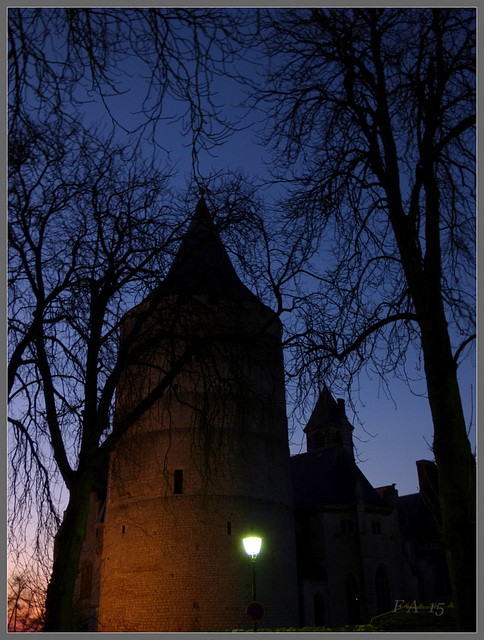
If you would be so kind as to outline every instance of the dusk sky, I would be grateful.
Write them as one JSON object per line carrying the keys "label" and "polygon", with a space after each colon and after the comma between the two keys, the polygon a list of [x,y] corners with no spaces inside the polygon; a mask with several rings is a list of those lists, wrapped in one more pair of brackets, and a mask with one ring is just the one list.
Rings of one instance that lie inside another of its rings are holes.
{"label": "dusk sky", "polygon": [[[353,400],[358,408],[357,417],[348,410],[348,418],[355,428],[354,437],[360,468],[375,487],[395,483],[400,495],[417,492],[418,484],[415,462],[420,459],[432,459],[431,445],[433,428],[421,371],[416,370],[412,386],[413,393],[400,381],[388,380],[393,399],[387,397],[376,374],[371,379],[364,374],[360,377],[359,388],[354,390]],[[206,178],[220,170],[240,170],[250,178],[264,179],[268,175],[271,159],[269,151],[257,139],[257,131],[265,114],[253,112],[245,122],[251,126],[232,135],[223,146],[214,148],[210,154],[201,151],[198,157],[201,174]],[[141,120],[136,113],[140,107],[146,81],[142,77],[143,71],[129,58],[121,71],[127,74],[121,81],[126,93],[107,101],[119,124],[131,129]],[[173,120],[162,124],[158,130],[158,142],[162,144],[177,171],[173,184],[182,191],[190,183],[191,167],[189,140],[180,133],[180,122]],[[459,367],[461,391],[472,447],[475,448],[476,429],[475,382],[476,371],[473,351]],[[224,115],[235,120],[243,113],[237,105],[243,98],[241,91],[228,77],[216,81],[214,98]],[[110,122],[105,109],[94,101],[84,105],[85,124],[105,122],[108,130]],[[291,453],[296,454],[305,451],[304,424],[290,425],[294,432],[291,442]],[[168,115],[179,113],[181,105],[169,102]],[[266,192],[267,199],[274,197],[274,187]],[[250,73],[257,73],[257,67],[252,65]],[[151,143],[147,141],[145,150],[149,153]]]}
{"label": "dusk sky", "polygon": [[[434,459],[430,449],[433,439],[433,426],[422,372],[415,361],[413,368],[411,390],[401,380],[389,379],[389,387],[393,398],[389,397],[376,374],[371,377],[361,374],[359,389],[355,388],[353,400],[359,409],[356,417],[348,408],[348,417],[354,428],[354,440],[359,467],[374,487],[378,487],[395,483],[400,495],[418,492],[416,461],[422,459]],[[270,153],[257,141],[258,115],[250,129],[233,134],[224,145],[213,150],[210,155],[201,153],[199,157],[202,174],[207,177],[221,170],[238,170],[250,177],[267,177],[270,166]],[[459,371],[462,398],[472,447],[475,451],[476,427],[476,366],[474,352],[462,362]],[[163,143],[170,152],[170,159],[176,162],[178,173],[176,179],[182,189],[190,178],[190,153],[175,124],[163,128]],[[220,88],[217,98],[229,115],[237,111],[237,96],[242,97],[233,83],[226,80]],[[307,451],[303,430],[305,424],[289,424],[294,432],[289,442],[292,455]],[[129,118],[127,106],[130,102],[127,96],[121,99],[124,106],[120,110],[128,122]]]}
{"label": "dusk sky", "polygon": [[[401,380],[389,379],[389,386],[394,400],[388,397],[377,374],[370,378],[365,374],[361,375],[359,391],[353,399],[359,407],[357,419],[348,409],[348,417],[354,428],[354,441],[360,468],[373,486],[377,487],[395,483],[400,495],[418,492],[416,461],[422,459],[434,460],[431,448],[433,437],[433,428],[429,405],[426,396],[425,381],[415,362],[415,381],[411,385],[412,392]],[[262,175],[267,169],[264,163],[265,152],[247,132],[234,135],[222,148],[215,151],[217,157],[206,159],[206,171],[228,168],[241,169],[247,173]],[[472,354],[461,365],[459,370],[462,397],[473,450],[475,449],[476,427],[476,372],[475,359]],[[302,423],[296,430],[290,444],[291,453],[295,454],[307,451]]]}
{"label": "dusk sky", "polygon": [[[389,397],[376,374],[371,377],[361,374],[359,388],[354,389],[353,401],[358,409],[357,417],[348,409],[348,417],[354,428],[354,439],[359,467],[374,487],[395,484],[400,495],[415,493],[418,489],[416,461],[422,459],[434,460],[432,450],[433,428],[423,375],[416,361],[413,367],[411,390],[401,381],[389,378],[388,383],[393,398]],[[215,83],[214,98],[227,118],[247,123],[251,126],[231,135],[223,146],[216,147],[209,153],[201,151],[198,156],[200,172],[205,179],[222,170],[240,171],[249,178],[268,179],[271,163],[270,151],[257,139],[265,113],[256,111],[244,120],[240,102],[245,98],[241,88],[228,78],[218,78]],[[189,139],[181,135],[179,122],[172,121],[159,128],[157,139],[168,153],[169,162],[174,164],[177,173],[172,184],[183,190],[190,181],[192,173]],[[130,76],[124,95],[113,98],[108,104],[121,125],[131,128],[142,120],[137,113],[141,105],[140,100],[144,93],[143,71],[128,61],[123,71]],[[472,449],[475,450],[476,434],[476,376],[475,347],[472,352],[459,366],[459,376],[463,403]],[[291,454],[306,452],[306,441],[302,430],[306,424],[289,424],[293,434],[290,440]],[[109,122],[104,108],[94,103],[86,106],[86,121],[97,125],[100,121]],[[174,102],[167,102],[167,115],[172,116],[180,111],[180,105]],[[265,192],[270,200],[279,191],[272,187]],[[254,65],[250,67],[250,73],[256,73],[258,66]],[[147,153],[151,145],[147,142]]]}

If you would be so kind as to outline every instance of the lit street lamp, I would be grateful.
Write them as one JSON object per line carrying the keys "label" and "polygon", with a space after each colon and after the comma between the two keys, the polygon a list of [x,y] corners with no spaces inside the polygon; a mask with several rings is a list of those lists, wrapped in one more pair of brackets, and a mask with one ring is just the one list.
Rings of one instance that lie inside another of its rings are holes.
{"label": "lit street lamp", "polygon": [[[252,603],[248,606],[256,605],[256,597],[255,574],[255,565],[256,559],[260,551],[261,547],[262,539],[258,537],[249,537],[242,540],[243,541],[244,548],[247,554],[251,556],[252,576]],[[257,631],[257,623],[254,619],[253,628],[254,632]],[[263,609],[261,606],[262,612],[263,616]],[[251,615],[248,611],[250,618]]]}

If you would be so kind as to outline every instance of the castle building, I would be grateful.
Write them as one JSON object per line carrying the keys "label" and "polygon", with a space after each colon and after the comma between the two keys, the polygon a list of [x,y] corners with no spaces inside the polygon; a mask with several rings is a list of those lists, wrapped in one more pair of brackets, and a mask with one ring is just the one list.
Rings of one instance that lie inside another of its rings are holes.
{"label": "castle building", "polygon": [[110,460],[96,596],[97,629],[101,631],[219,631],[251,627],[245,610],[251,599],[251,563],[243,548],[242,538],[251,534],[262,537],[262,551],[257,563],[257,594],[265,606],[264,626],[295,626],[298,620],[296,557],[280,320],[240,281],[219,238],[204,202],[200,202],[168,275],[155,293],[125,316],[121,336],[121,346],[137,331],[129,353],[140,353],[118,386],[115,426],[176,369],[177,373],[157,401],[137,419],[120,441]]}
{"label": "castle building", "polygon": [[264,604],[265,615],[259,626],[269,629],[310,625],[338,626],[369,621],[372,616],[391,609],[395,599],[418,599],[426,579],[414,552],[414,540],[403,544],[398,508],[398,495],[394,485],[374,490],[355,463],[351,427],[342,400],[336,401],[325,386],[306,427],[307,453],[289,456],[280,319],[239,280],[204,202],[200,201],[167,277],[151,295],[124,317],[119,344],[129,355],[129,364],[117,390],[114,430],[149,397],[155,398],[122,436],[93,492],[75,594],[76,628],[112,632],[135,631],[227,631],[253,628],[245,610],[252,598],[251,564],[241,542],[248,534],[262,537],[262,548],[257,560],[257,600]]}
{"label": "castle building", "polygon": [[352,438],[353,428],[346,417],[343,399],[336,401],[324,386],[305,431],[307,439],[307,452],[291,458],[298,556],[301,621],[302,626],[320,626],[339,627],[349,624],[362,624],[378,614],[390,611],[393,607],[395,599],[413,600],[417,586],[404,555],[400,537],[397,506],[397,492],[394,486],[374,489],[355,463]]}

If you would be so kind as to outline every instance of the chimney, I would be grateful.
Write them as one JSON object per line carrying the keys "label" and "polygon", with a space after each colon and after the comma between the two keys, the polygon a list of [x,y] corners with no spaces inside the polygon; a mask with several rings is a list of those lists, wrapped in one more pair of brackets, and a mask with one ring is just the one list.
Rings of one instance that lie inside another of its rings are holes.
{"label": "chimney", "polygon": [[396,488],[395,482],[391,485],[383,486],[384,487],[375,488],[375,490],[385,503],[387,505],[393,508],[395,508],[397,504],[398,496],[398,491]]}

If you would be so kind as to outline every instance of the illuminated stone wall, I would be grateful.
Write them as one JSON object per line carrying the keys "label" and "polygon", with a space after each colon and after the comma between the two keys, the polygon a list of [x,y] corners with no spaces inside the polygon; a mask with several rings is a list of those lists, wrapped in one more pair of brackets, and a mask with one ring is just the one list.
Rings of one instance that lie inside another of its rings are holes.
{"label": "illuminated stone wall", "polygon": [[[224,339],[200,350],[153,408],[142,416],[123,438],[111,460],[104,528],[98,631],[220,631],[253,627],[244,610],[251,599],[251,564],[242,547],[242,537],[253,532],[263,538],[262,549],[256,565],[256,596],[266,607],[266,616],[259,626],[270,627],[298,625],[296,558],[283,369],[279,320],[259,302],[219,300],[216,306],[201,295],[187,302],[191,312],[177,307],[180,334],[190,326],[192,334],[246,335],[243,344]],[[151,353],[148,367],[136,366],[125,378],[118,392],[118,420],[155,386],[169,366],[167,353],[172,352],[173,342],[161,342]],[[151,328],[165,326],[174,307],[172,298],[161,305],[160,315]],[[270,328],[253,342],[252,336],[269,322]],[[196,321],[191,325],[194,308],[197,308]]]}

